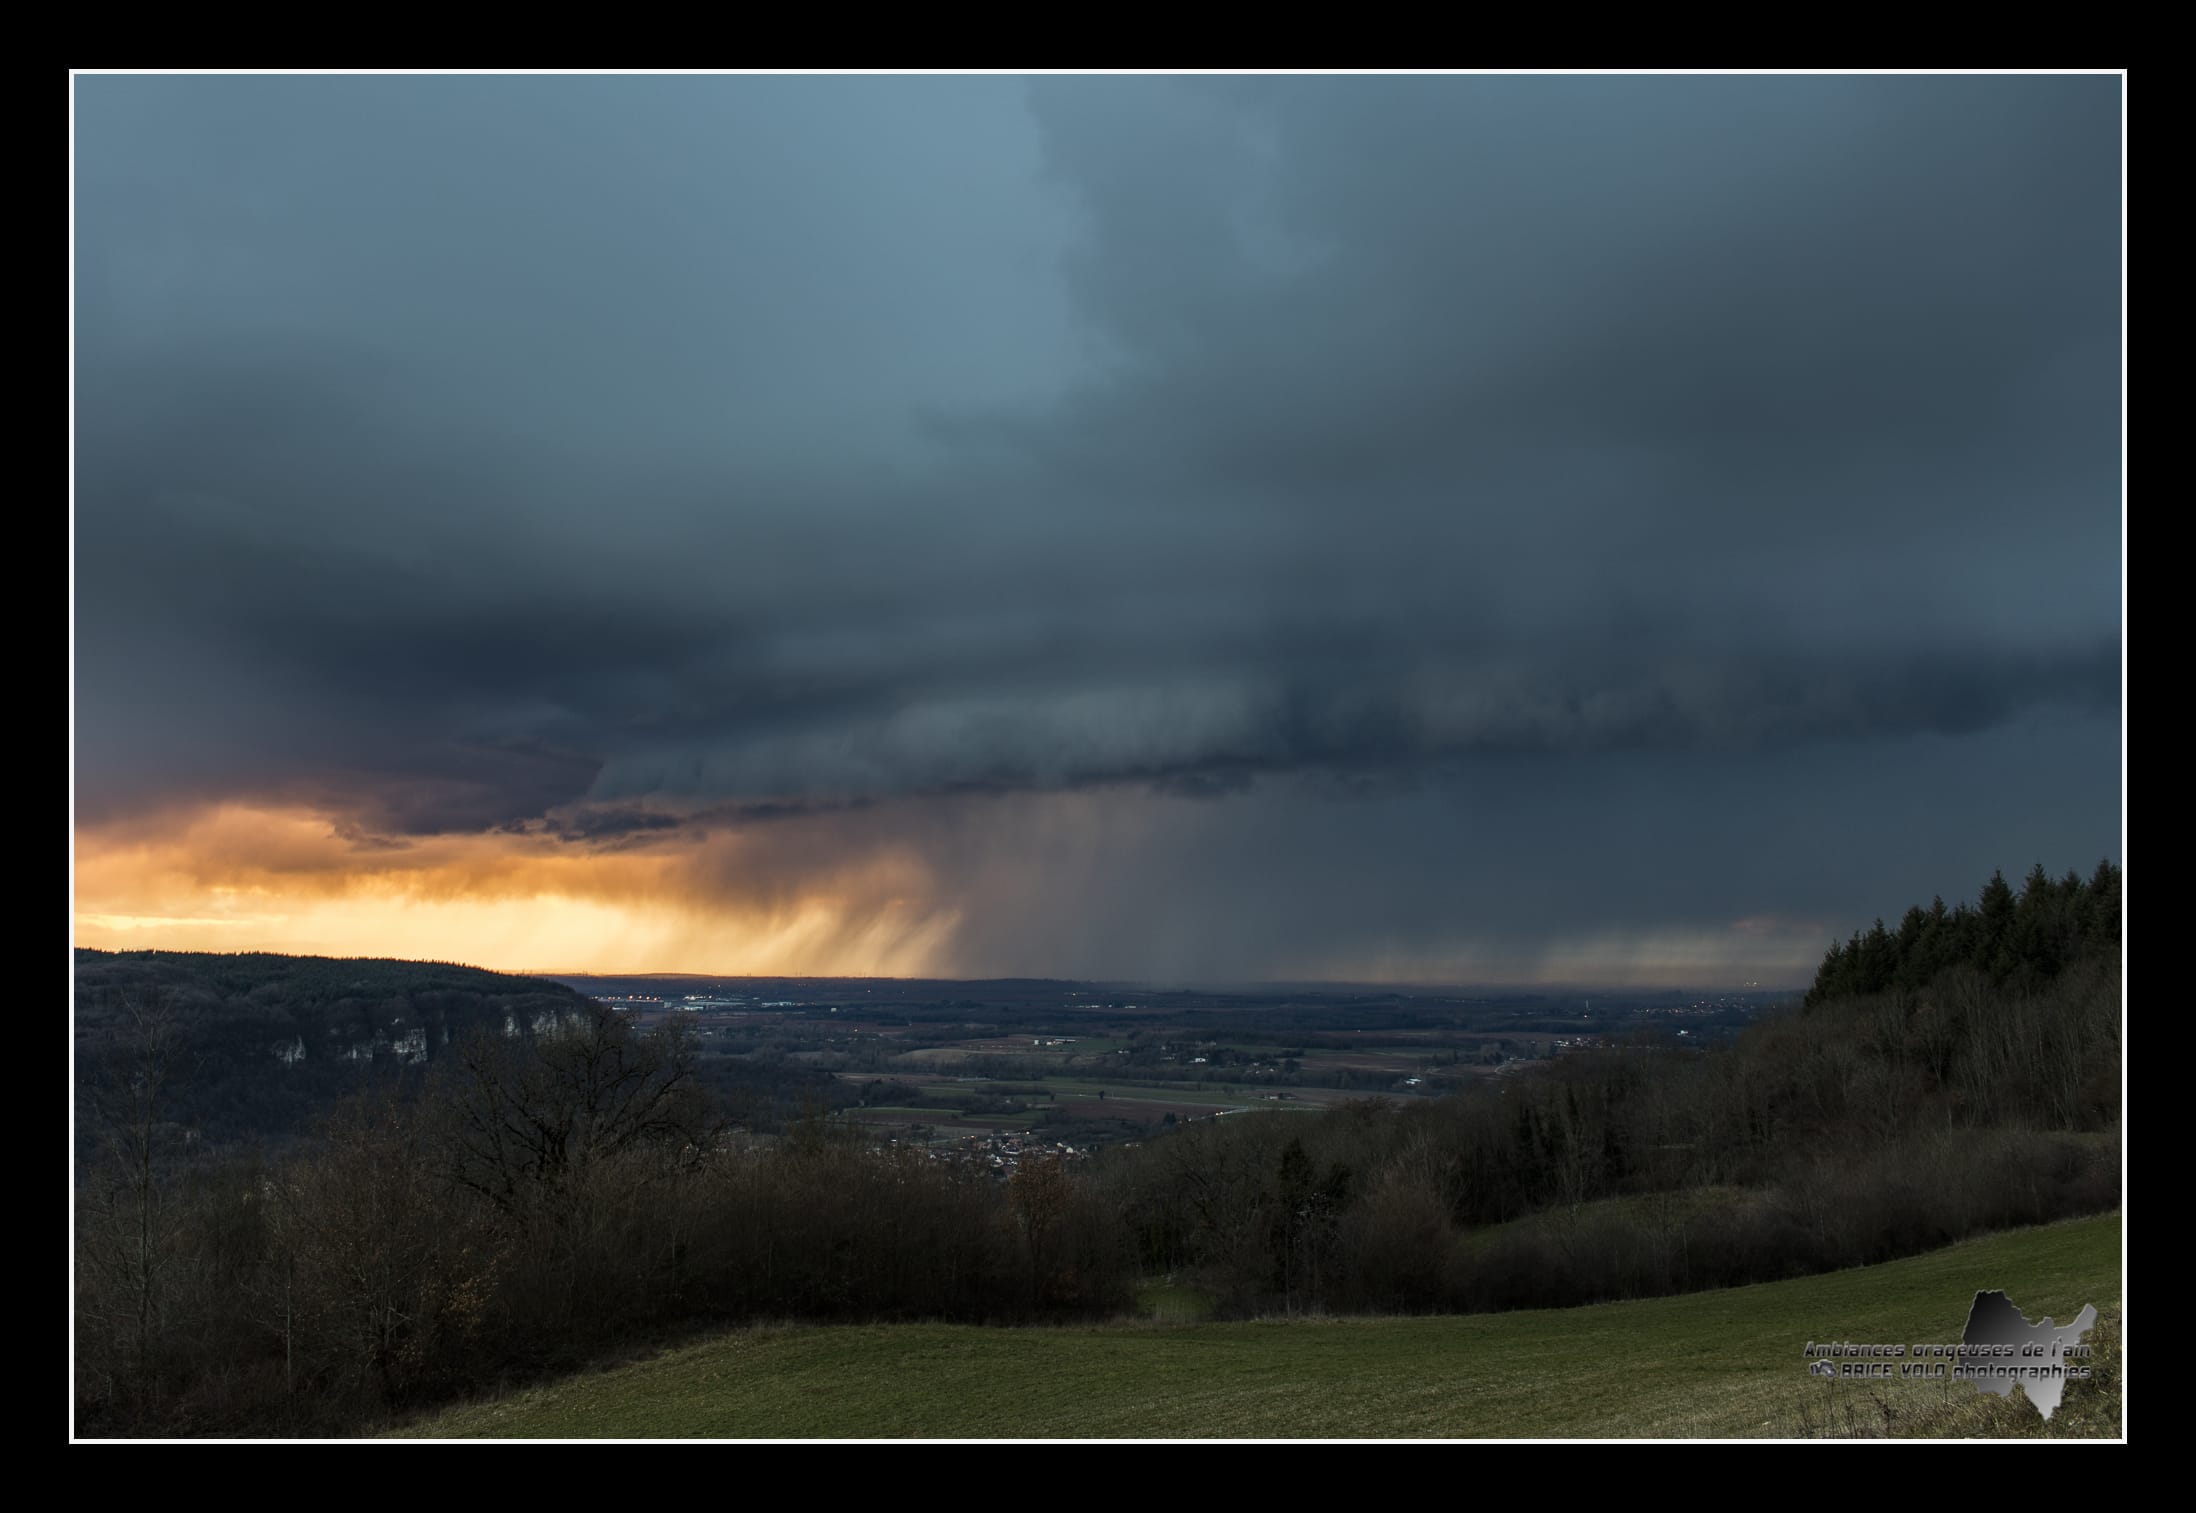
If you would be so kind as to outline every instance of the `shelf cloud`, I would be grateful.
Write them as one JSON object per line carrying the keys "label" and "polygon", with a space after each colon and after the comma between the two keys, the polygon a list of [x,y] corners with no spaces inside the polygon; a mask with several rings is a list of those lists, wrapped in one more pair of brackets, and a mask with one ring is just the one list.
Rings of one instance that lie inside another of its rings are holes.
{"label": "shelf cloud", "polygon": [[346,947],[541,967],[1195,977],[1796,979],[1829,940],[1878,912],[2041,860],[2056,873],[2118,852],[2121,805],[2121,83],[2111,76],[1539,77],[86,77],[75,81],[75,681],[78,940]]}

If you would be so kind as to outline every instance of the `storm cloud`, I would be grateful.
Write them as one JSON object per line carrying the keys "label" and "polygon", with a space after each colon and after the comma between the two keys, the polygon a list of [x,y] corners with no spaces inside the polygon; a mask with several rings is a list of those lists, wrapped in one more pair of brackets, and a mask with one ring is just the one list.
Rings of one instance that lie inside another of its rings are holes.
{"label": "storm cloud", "polygon": [[[446,837],[588,855],[662,850],[662,888],[699,916],[819,889],[857,935],[888,905],[925,913],[919,969],[1195,976],[1559,971],[1682,937],[1705,971],[1771,929],[1789,963],[1870,915],[2040,859],[2057,871],[2117,853],[2120,809],[2120,80],[2101,77],[115,77],[76,81],[76,776],[80,850],[224,807],[318,816],[365,871]],[[623,964],[739,970],[745,938],[731,924],[672,962]]]}

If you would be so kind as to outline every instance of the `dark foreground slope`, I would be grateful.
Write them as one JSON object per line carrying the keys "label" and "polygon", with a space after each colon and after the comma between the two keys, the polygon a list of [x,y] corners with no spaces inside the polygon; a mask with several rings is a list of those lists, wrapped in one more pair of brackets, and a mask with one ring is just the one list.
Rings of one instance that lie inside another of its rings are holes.
{"label": "dark foreground slope", "polygon": [[[646,1361],[427,1418],[408,1432],[433,1437],[1716,1437],[1866,1435],[2113,1437],[2121,1432],[2117,1359],[2121,1227],[2116,1214],[1995,1235],[1904,1260],[1803,1279],[1680,1297],[1503,1315],[1015,1329],[931,1325],[745,1329]],[[1809,1340],[1956,1342],[1975,1291],[2003,1289],[2031,1320],[2072,1318],[2086,1303],[2099,1308],[2095,1383],[2071,1385],[2048,1425],[2026,1401],[1986,1398],[1959,1382],[1851,1383],[1810,1377],[1802,1352]]]}

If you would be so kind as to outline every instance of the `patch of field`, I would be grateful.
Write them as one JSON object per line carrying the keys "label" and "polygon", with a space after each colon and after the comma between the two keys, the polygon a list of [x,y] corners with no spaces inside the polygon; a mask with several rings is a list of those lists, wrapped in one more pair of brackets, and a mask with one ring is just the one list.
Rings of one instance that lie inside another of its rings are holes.
{"label": "patch of field", "polygon": [[1061,1099],[1056,1106],[1064,1116],[1078,1121],[1108,1118],[1134,1120],[1162,1119],[1170,1112],[1181,1118],[1193,1119],[1246,1110],[1249,1105],[1233,1102],[1189,1102],[1139,1099],[1125,1096],[1105,1099]]}
{"label": "patch of field", "polygon": [[1181,1106],[1232,1106],[1243,1101],[1248,1091],[1216,1082],[1200,1088],[1193,1084],[1140,1084],[1126,1081],[1074,1082],[1063,1080],[1048,1080],[1044,1086],[1058,1098],[1096,1097],[1101,1090],[1110,1099],[1137,1100]]}
{"label": "patch of field", "polygon": [[895,1069],[903,1067],[915,1067],[946,1060],[957,1060],[971,1053],[955,1047],[924,1047],[898,1053],[893,1059]]}
{"label": "patch of field", "polygon": [[1270,1079],[1216,1076],[1203,1079],[1154,1079],[1112,1074],[1096,1059],[1072,1059],[1057,1052],[1029,1053],[1036,1059],[1056,1059],[1060,1070],[1039,1077],[1008,1077],[1002,1084],[924,1069],[939,1060],[957,1063],[975,1052],[968,1046],[931,1048],[897,1055],[891,1072],[841,1072],[841,1079],[861,1084],[885,1075],[913,1086],[978,1096],[1009,1095],[1027,1098],[1095,1098],[1101,1089],[1111,1098],[1136,1098],[1180,1110],[1191,1107],[1231,1107],[1246,1104],[1305,1104],[1323,1106],[1375,1096],[1397,1099],[1437,1095],[1449,1089],[1442,1079],[1487,1074],[1493,1069],[1447,1068],[1415,1073],[1399,1061],[1395,1078],[1418,1074],[1425,1079],[1421,1087],[1341,1088],[1281,1085]]}
{"label": "patch of field", "polygon": [[897,1060],[915,1064],[978,1057],[1006,1057],[1067,1060],[1071,1058],[1110,1054],[1125,1044],[1120,1038],[1100,1036],[1025,1036],[985,1037],[919,1048],[901,1053]]}
{"label": "patch of field", "polygon": [[[1172,1324],[1148,1321],[1079,1328],[996,1329],[940,1325],[758,1328],[429,1419],[408,1432],[433,1437],[969,1437],[1457,1437],[1803,1437],[1854,1434],[2116,1438],[2121,1426],[2117,1342],[2121,1226],[2117,1214],[1994,1235],[1885,1265],[1712,1293],[1582,1308],[1480,1316]],[[2001,1402],[1958,1382],[1849,1382],[1808,1376],[1802,1347],[1809,1341],[1934,1342],[1958,1340],[1974,1292],[2002,1288],[2030,1319],[2068,1319],[2089,1302],[2110,1322],[2093,1339],[2100,1378],[2072,1384],[2049,1425],[2020,1397]],[[1194,1314],[1195,1302],[1159,1288],[1145,1299],[1154,1313]]]}
{"label": "patch of field", "polygon": [[[1119,1078],[1107,1081],[1049,1078],[1042,1085],[1062,1100],[1072,1096],[1093,1097],[1103,1088],[1110,1099],[1138,1099],[1179,1108],[1194,1106],[1214,1108],[1243,1106],[1286,1107],[1293,1103],[1321,1107],[1375,1096],[1363,1091],[1310,1087],[1278,1087],[1270,1083],[1211,1080],[1201,1086],[1194,1082],[1153,1082]],[[1409,1094],[1379,1094],[1395,1099]],[[1269,1100],[1268,1095],[1288,1095]]]}
{"label": "patch of field", "polygon": [[1021,1130],[1032,1128],[1032,1118],[1028,1113],[1006,1114],[972,1114],[952,1109],[876,1106],[843,1110],[839,1117],[850,1122],[890,1126],[926,1126],[940,1131],[985,1132],[1007,1129]]}

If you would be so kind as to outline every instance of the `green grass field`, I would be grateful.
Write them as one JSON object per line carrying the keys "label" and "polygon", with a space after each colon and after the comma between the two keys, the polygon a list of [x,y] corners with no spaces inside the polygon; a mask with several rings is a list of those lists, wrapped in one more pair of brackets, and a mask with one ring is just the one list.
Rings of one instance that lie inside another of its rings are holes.
{"label": "green grass field", "polygon": [[[1160,1319],[1084,1328],[995,1329],[940,1325],[757,1328],[428,1419],[406,1432],[435,1437],[952,1437],[1779,1437],[1860,1436],[2116,1437],[2120,1432],[2118,1365],[2120,1222],[2116,1215],[2000,1234],[1880,1266],[1718,1292],[1581,1308],[1494,1315],[1237,1323],[1162,1322],[1196,1315],[1171,1289],[1153,1293]],[[2002,1288],[2030,1319],[2068,1320],[2087,1302],[2099,1308],[2097,1382],[2072,1384],[2050,1425],[2018,1395],[1996,1400],[1958,1382],[1851,1383],[1808,1376],[1802,1350],[1807,1341],[1956,1342],[1975,1291]]]}
{"label": "green grass field", "polygon": [[1028,1127],[1033,1121],[1033,1112],[1010,1114],[972,1114],[956,1108],[878,1105],[841,1111],[844,1118],[859,1122],[928,1123],[937,1124],[950,1123],[984,1125],[1018,1129]]}

